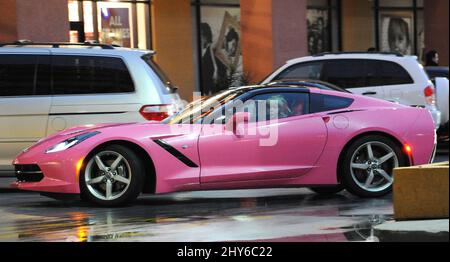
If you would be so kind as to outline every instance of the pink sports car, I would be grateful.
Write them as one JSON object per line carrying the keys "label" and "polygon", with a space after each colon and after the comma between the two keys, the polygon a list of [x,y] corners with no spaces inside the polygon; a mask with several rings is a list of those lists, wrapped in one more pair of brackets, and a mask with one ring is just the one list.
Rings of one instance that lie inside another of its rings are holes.
{"label": "pink sports car", "polygon": [[132,201],[142,193],[158,194],[179,191],[287,187],[310,187],[314,192],[327,194],[336,193],[343,189],[362,197],[377,197],[389,193],[393,182],[392,172],[395,167],[430,163],[435,155],[436,139],[432,117],[426,109],[408,107],[376,99],[340,92],[279,84],[273,85],[240,87],[224,91],[204,100],[193,102],[182,111],[160,122],[97,125],[71,128],[51,136],[24,150],[14,161],[18,181],[11,186],[25,190],[39,191],[46,195],[54,197],[60,194],[79,194],[81,198],[105,206],[121,205]]}

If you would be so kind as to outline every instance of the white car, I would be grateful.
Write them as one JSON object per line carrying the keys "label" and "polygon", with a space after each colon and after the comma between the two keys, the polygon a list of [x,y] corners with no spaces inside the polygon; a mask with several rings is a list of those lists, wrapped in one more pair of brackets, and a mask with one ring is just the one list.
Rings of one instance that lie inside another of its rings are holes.
{"label": "white car", "polygon": [[[312,79],[319,80],[333,84],[356,94],[364,95],[412,106],[426,107],[432,115],[437,129],[441,123],[441,114],[436,105],[436,95],[435,88],[424,69],[415,56],[404,56],[399,54],[389,53],[342,52],[340,53],[325,53],[313,56],[308,56],[287,61],[287,63],[275,71],[261,83],[264,84],[285,79]],[[446,116],[449,114],[442,114]]]}
{"label": "white car", "polygon": [[183,104],[176,90],[161,70],[151,59],[155,52],[121,48],[108,45],[87,43],[83,44],[47,43],[24,43],[19,42],[12,44],[0,44],[0,173],[8,174],[13,170],[12,161],[18,153],[40,139],[58,131],[74,126],[102,123],[135,122],[150,120],[160,120],[181,109]]}

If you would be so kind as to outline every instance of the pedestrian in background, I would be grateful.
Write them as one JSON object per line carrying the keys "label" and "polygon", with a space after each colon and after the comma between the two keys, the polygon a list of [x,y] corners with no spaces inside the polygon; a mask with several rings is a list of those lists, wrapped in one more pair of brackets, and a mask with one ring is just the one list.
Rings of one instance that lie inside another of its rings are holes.
{"label": "pedestrian in background", "polygon": [[439,56],[436,50],[432,50],[428,52],[427,51],[426,58],[426,62],[425,66],[439,66]]}

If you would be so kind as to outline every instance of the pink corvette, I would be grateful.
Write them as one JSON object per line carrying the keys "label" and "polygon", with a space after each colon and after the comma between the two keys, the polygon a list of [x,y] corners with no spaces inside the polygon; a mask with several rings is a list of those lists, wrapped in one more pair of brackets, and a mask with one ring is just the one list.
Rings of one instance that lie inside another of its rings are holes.
{"label": "pink corvette", "polygon": [[38,191],[53,197],[63,194],[79,194],[81,198],[105,206],[121,205],[132,201],[142,193],[158,194],[178,191],[284,187],[309,187],[317,193],[335,193],[345,189],[354,194],[363,197],[377,197],[389,193],[393,182],[392,172],[395,167],[431,163],[435,150],[435,132],[432,117],[426,109],[410,107],[348,93],[306,88],[301,86],[267,85],[242,87],[226,90],[210,98],[191,103],[184,111],[175,114],[161,122],[118,124],[76,127],[63,131],[45,139],[25,150],[14,160],[18,180],[11,186],[24,190]]}

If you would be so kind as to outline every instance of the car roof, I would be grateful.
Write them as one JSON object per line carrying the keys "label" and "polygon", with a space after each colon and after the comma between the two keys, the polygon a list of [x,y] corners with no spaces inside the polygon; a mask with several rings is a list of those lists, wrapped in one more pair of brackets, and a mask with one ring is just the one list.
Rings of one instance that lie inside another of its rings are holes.
{"label": "car roof", "polygon": [[[307,93],[320,93],[322,89],[321,89],[314,87],[309,86],[307,83],[303,84],[292,85],[286,84],[280,84],[272,85],[274,84],[253,85],[248,86],[232,87],[227,90],[238,91],[242,91],[248,93],[248,92],[269,91],[269,92],[276,91],[280,92],[287,91],[297,91]],[[342,92],[334,90],[324,90],[327,91],[338,93],[343,93],[352,94],[349,92]]]}
{"label": "car roof", "polygon": [[429,66],[424,68],[426,69],[424,70],[429,71],[445,72],[447,72],[449,71],[449,67],[441,66]]}
{"label": "car roof", "polygon": [[316,55],[296,58],[289,60],[285,63],[290,64],[295,64],[300,62],[313,61],[323,60],[340,59],[362,59],[385,60],[390,61],[409,60],[413,60],[417,61],[417,56],[400,55],[396,53],[374,52],[341,52],[337,53],[324,53]]}
{"label": "car roof", "polygon": [[330,83],[318,80],[310,79],[282,79],[278,80],[275,80],[266,84],[266,85],[275,86],[287,86],[285,85],[292,86],[298,86],[308,88],[316,88],[320,89],[338,91],[340,92],[351,93],[351,92],[335,85]]}
{"label": "car roof", "polygon": [[36,43],[28,41],[23,42],[19,41],[18,42],[8,43],[0,43],[0,53],[31,53],[35,52],[37,53],[46,52],[50,52],[55,54],[62,53],[92,54],[106,54],[110,55],[124,53],[134,53],[139,55],[150,54],[152,55],[156,53],[151,50],[146,50],[120,47],[120,46],[88,42],[82,43],[49,42],[47,43]]}

